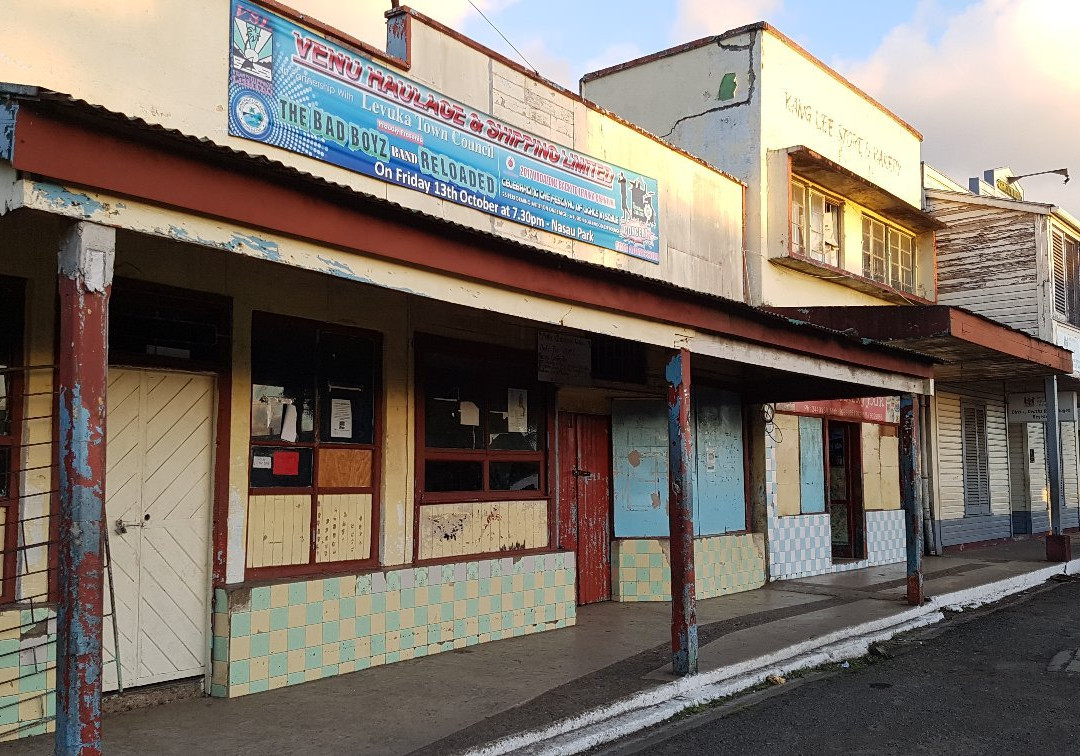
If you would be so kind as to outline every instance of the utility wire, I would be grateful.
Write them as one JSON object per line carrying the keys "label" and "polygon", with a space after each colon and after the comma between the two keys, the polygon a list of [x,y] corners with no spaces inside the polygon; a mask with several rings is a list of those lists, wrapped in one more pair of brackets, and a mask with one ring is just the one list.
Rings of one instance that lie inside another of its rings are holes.
{"label": "utility wire", "polygon": [[472,0],[468,0],[469,4],[502,38],[517,54],[525,63],[530,69],[539,74],[538,69],[532,65],[524,55],[488,17],[483,12]]}

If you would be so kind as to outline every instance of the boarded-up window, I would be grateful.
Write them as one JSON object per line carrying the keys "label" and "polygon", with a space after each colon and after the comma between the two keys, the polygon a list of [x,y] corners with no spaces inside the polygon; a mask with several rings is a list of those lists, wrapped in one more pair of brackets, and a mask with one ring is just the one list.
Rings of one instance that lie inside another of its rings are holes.
{"label": "boarded-up window", "polygon": [[990,497],[988,463],[986,415],[986,406],[977,403],[961,402],[962,420],[965,514],[987,514],[990,510]]}

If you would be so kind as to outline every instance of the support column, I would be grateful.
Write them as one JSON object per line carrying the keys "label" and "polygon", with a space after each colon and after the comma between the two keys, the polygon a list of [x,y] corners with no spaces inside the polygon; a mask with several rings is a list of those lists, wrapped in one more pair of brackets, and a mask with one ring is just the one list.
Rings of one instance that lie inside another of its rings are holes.
{"label": "support column", "polygon": [[59,253],[59,323],[60,339],[58,375],[59,393],[59,588],[57,658],[56,754],[101,754],[102,620],[106,410],[108,313],[115,249],[115,230],[82,221],[71,226],[63,236]]}
{"label": "support column", "polygon": [[1046,455],[1048,464],[1048,482],[1050,501],[1051,534],[1047,536],[1046,545],[1047,560],[1053,562],[1069,561],[1071,557],[1071,539],[1062,533],[1062,521],[1064,498],[1060,433],[1060,425],[1056,376],[1045,377],[1045,393],[1047,414],[1045,428]]}
{"label": "support column", "polygon": [[668,428],[669,450],[669,519],[672,614],[672,656],[673,672],[680,676],[696,674],[698,667],[698,644],[696,606],[692,471],[694,462],[694,446],[693,431],[690,423],[691,381],[690,352],[681,348],[671,359],[666,368],[669,418]]}
{"label": "support column", "polygon": [[920,434],[921,396],[911,394],[900,397],[900,486],[901,500],[905,515],[907,566],[907,603],[918,606],[924,603],[924,592],[922,564],[923,544],[923,484],[921,470]]}

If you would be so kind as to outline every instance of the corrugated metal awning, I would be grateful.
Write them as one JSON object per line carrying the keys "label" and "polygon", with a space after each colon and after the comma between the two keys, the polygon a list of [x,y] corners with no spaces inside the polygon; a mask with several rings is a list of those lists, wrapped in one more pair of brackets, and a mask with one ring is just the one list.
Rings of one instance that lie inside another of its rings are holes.
{"label": "corrugated metal awning", "polygon": [[834,306],[770,308],[774,312],[793,319],[843,332],[851,336],[899,346],[938,358],[942,362],[934,367],[935,381],[943,382],[1001,380],[1013,381],[1073,373],[1072,353],[1068,350],[963,309],[944,305],[924,306]]}

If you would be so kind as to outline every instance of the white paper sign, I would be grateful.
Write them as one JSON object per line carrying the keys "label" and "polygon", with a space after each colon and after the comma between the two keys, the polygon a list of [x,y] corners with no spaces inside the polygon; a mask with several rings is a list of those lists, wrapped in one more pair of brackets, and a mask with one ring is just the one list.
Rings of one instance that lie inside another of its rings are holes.
{"label": "white paper sign", "polygon": [[480,413],[478,405],[470,401],[460,401],[459,408],[460,424],[464,426],[480,426]]}
{"label": "white paper sign", "polygon": [[352,405],[351,401],[347,399],[331,399],[330,418],[330,434],[331,438],[351,438],[353,434]]}
{"label": "white paper sign", "polygon": [[508,393],[508,410],[507,414],[508,432],[515,433],[525,433],[528,429],[528,390],[509,388]]}
{"label": "white paper sign", "polygon": [[280,438],[287,442],[295,442],[297,439],[297,413],[295,405],[289,403],[284,406],[282,428]]}
{"label": "white paper sign", "polygon": [[268,456],[254,456],[252,465],[253,469],[272,469],[272,458]]}

